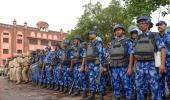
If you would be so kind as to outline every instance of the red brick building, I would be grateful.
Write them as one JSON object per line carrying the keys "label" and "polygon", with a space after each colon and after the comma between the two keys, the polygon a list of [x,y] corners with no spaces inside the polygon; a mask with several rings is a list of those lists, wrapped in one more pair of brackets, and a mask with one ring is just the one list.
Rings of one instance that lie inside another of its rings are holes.
{"label": "red brick building", "polygon": [[27,26],[27,24],[25,21],[24,25],[17,25],[17,23],[15,19],[13,22],[13,25],[11,25],[0,23],[0,65],[4,65],[7,58],[11,57],[15,54],[17,53],[17,54],[21,53],[23,54],[27,54],[31,51],[38,49],[41,49],[46,47],[47,45],[50,46],[54,43],[58,41],[62,41],[67,34],[68,33],[63,32],[63,30],[57,31],[48,30],[49,24],[43,21],[41,21],[37,23],[37,28]]}

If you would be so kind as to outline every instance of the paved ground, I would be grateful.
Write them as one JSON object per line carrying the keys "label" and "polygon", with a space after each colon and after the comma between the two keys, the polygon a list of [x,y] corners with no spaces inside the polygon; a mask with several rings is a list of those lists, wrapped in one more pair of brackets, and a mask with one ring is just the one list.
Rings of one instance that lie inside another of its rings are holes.
{"label": "paved ground", "polygon": [[42,89],[40,89],[36,87],[34,87],[30,84],[24,85],[26,84],[19,85],[15,85],[15,83],[11,82],[10,82],[5,78],[0,76],[0,100],[80,100],[80,97],[69,97],[68,94],[59,94],[54,91],[50,90]]}
{"label": "paved ground", "polygon": [[[8,79],[4,77],[0,76],[0,100],[81,100],[81,97],[72,97],[67,94],[69,93],[65,94],[58,93],[52,90],[43,89],[37,88],[39,87],[32,86],[32,84],[31,83],[27,84],[16,85],[14,82],[8,81]],[[109,91],[108,90],[107,95],[104,100],[109,100],[108,98],[112,97],[111,96],[111,91]],[[97,96],[96,94],[96,100],[100,99],[99,98],[98,94]]]}
{"label": "paved ground", "polygon": [[[32,86],[32,84],[31,83],[27,84],[15,85],[15,83],[13,82],[7,81],[9,80],[4,77],[0,76],[0,100],[81,100],[81,97],[72,97],[67,94],[64,94],[58,93],[52,90],[42,89],[41,89],[37,87]],[[111,96],[111,91],[107,91],[107,95],[104,100],[111,100],[109,99]],[[97,97],[99,97],[97,94],[96,99],[96,100],[100,99]],[[151,98],[148,98],[148,100],[151,100]],[[170,100],[170,98],[166,99],[169,100]],[[120,100],[124,100],[123,98]],[[109,90],[108,88],[107,90]]]}

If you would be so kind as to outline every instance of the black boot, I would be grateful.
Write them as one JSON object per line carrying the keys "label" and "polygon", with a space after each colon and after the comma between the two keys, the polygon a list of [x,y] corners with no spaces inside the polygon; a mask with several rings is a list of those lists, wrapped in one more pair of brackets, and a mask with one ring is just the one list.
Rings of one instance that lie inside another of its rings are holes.
{"label": "black boot", "polygon": [[87,97],[87,93],[85,89],[82,94],[82,98],[86,98]]}
{"label": "black boot", "polygon": [[55,85],[54,91],[59,91],[60,87],[59,89],[59,85]]}
{"label": "black boot", "polygon": [[64,87],[64,91],[61,93],[67,93],[68,92],[68,88],[66,87]]}
{"label": "black boot", "polygon": [[80,91],[77,89],[75,89],[73,93],[73,94],[70,95],[72,96],[76,96],[80,95]]}
{"label": "black boot", "polygon": [[42,88],[46,88],[46,84],[44,83],[43,82]]}
{"label": "black boot", "polygon": [[39,82],[38,87],[41,88],[42,88],[42,82]]}
{"label": "black boot", "polygon": [[168,93],[165,97],[167,100],[170,99],[170,93]]}
{"label": "black boot", "polygon": [[135,89],[132,97],[132,100],[137,100],[137,95]]}
{"label": "black boot", "polygon": [[102,93],[100,93],[99,96],[99,100],[104,100],[103,96],[105,95]]}
{"label": "black boot", "polygon": [[47,89],[50,89],[50,84],[47,84]]}
{"label": "black boot", "polygon": [[51,84],[50,86],[50,90],[53,90],[54,88],[54,84]]}
{"label": "black boot", "polygon": [[35,81],[35,86],[38,86],[38,81]]}
{"label": "black boot", "polygon": [[166,95],[162,96],[162,100],[166,100],[166,96],[164,96]]}
{"label": "black boot", "polygon": [[59,91],[59,92],[63,92],[64,88],[61,84]]}
{"label": "black boot", "polygon": [[85,100],[95,100],[95,93],[93,92],[87,97],[82,99]]}
{"label": "black boot", "polygon": [[147,100],[148,95],[146,94],[148,93],[144,93],[144,99]]}
{"label": "black boot", "polygon": [[115,100],[120,100],[120,97],[115,97]]}
{"label": "black boot", "polygon": [[34,82],[32,80],[32,86],[34,86]]}

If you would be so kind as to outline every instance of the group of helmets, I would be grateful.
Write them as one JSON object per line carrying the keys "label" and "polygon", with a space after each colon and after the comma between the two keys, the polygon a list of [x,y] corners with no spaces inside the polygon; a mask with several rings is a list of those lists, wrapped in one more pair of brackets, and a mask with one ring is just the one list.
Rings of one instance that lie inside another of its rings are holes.
{"label": "group of helmets", "polygon": [[[141,23],[139,22],[143,21],[148,24],[149,24],[149,29],[153,27],[153,23],[151,21],[150,17],[146,16],[142,16],[137,18],[137,23]],[[139,33],[139,29],[136,27],[132,27],[130,28],[129,28],[128,32],[131,33],[137,33],[138,34]],[[116,24],[113,28],[114,33],[116,30],[116,29],[121,28],[124,32],[125,30],[124,26],[120,24]]]}
{"label": "group of helmets", "polygon": [[[149,28],[152,28],[153,27],[153,23],[151,21],[150,17],[144,16],[139,17],[137,19],[137,23],[140,23],[141,21],[145,21],[144,22],[149,24]],[[131,27],[128,31],[130,34],[133,33],[139,34],[139,29],[136,27]],[[114,33],[116,30],[116,29],[121,28],[124,32],[125,30],[124,26],[120,24],[116,24],[113,28]],[[97,36],[97,32],[95,31],[91,31],[87,33],[89,34],[88,35],[94,34],[95,35],[96,35],[98,40],[101,41],[103,40],[101,38]],[[82,36],[77,35],[79,36],[75,36],[73,39],[73,40],[76,39],[80,40],[81,42],[85,41],[80,37]],[[64,39],[63,44],[70,45],[70,41],[69,40],[65,40]],[[60,43],[56,43],[55,46],[59,46],[60,48],[61,44]],[[48,46],[44,49],[51,50],[51,47]]]}

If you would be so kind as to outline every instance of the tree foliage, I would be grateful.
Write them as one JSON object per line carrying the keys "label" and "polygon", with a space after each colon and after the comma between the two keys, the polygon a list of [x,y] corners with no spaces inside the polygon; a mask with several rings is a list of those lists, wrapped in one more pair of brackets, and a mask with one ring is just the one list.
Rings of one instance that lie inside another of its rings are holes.
{"label": "tree foliage", "polygon": [[99,36],[103,39],[106,44],[111,38],[114,35],[113,30],[113,26],[118,23],[124,25],[125,29],[127,30],[129,26],[134,25],[134,23],[132,22],[134,19],[135,18],[142,15],[146,15],[148,16],[154,11],[161,6],[164,6],[170,3],[170,1],[168,0],[127,0],[123,0],[123,3],[124,5],[121,4],[122,2],[121,0],[112,0],[109,6],[105,8],[102,8],[102,4],[99,2],[95,3],[97,4],[92,4],[90,3],[85,5],[84,8],[85,9],[83,15],[81,15],[75,28],[76,29],[71,30],[71,34],[69,35],[68,35],[67,39],[71,39],[72,37],[76,35],[81,35],[85,41],[86,39],[87,41],[87,33],[92,30],[93,30],[97,31],[98,35]]}
{"label": "tree foliage", "polygon": [[123,25],[127,28],[131,23],[133,19],[129,17],[127,13],[126,13],[124,8],[119,4],[121,3],[115,0],[112,0],[112,1],[108,7],[106,8],[102,8],[102,4],[99,2],[98,2],[95,4],[94,5],[90,3],[84,6],[85,7],[84,14],[80,17],[78,22],[74,30],[71,30],[71,34],[67,37],[67,39],[71,39],[74,35],[78,35],[78,34],[82,36],[86,41],[87,39],[87,33],[92,30],[98,31],[97,32],[99,37],[100,36],[104,41],[109,40],[108,37],[106,40],[106,34],[109,35],[109,39],[113,34],[113,26],[117,23],[119,23]]}
{"label": "tree foliage", "polygon": [[[161,6],[165,6],[169,4],[170,4],[170,0],[122,0],[125,2],[125,6],[127,11],[129,15],[129,16],[133,17],[142,16],[140,15],[145,15],[150,16],[152,12],[153,12],[159,8]],[[162,12],[165,13],[169,13],[169,7],[167,7],[168,12]]]}

